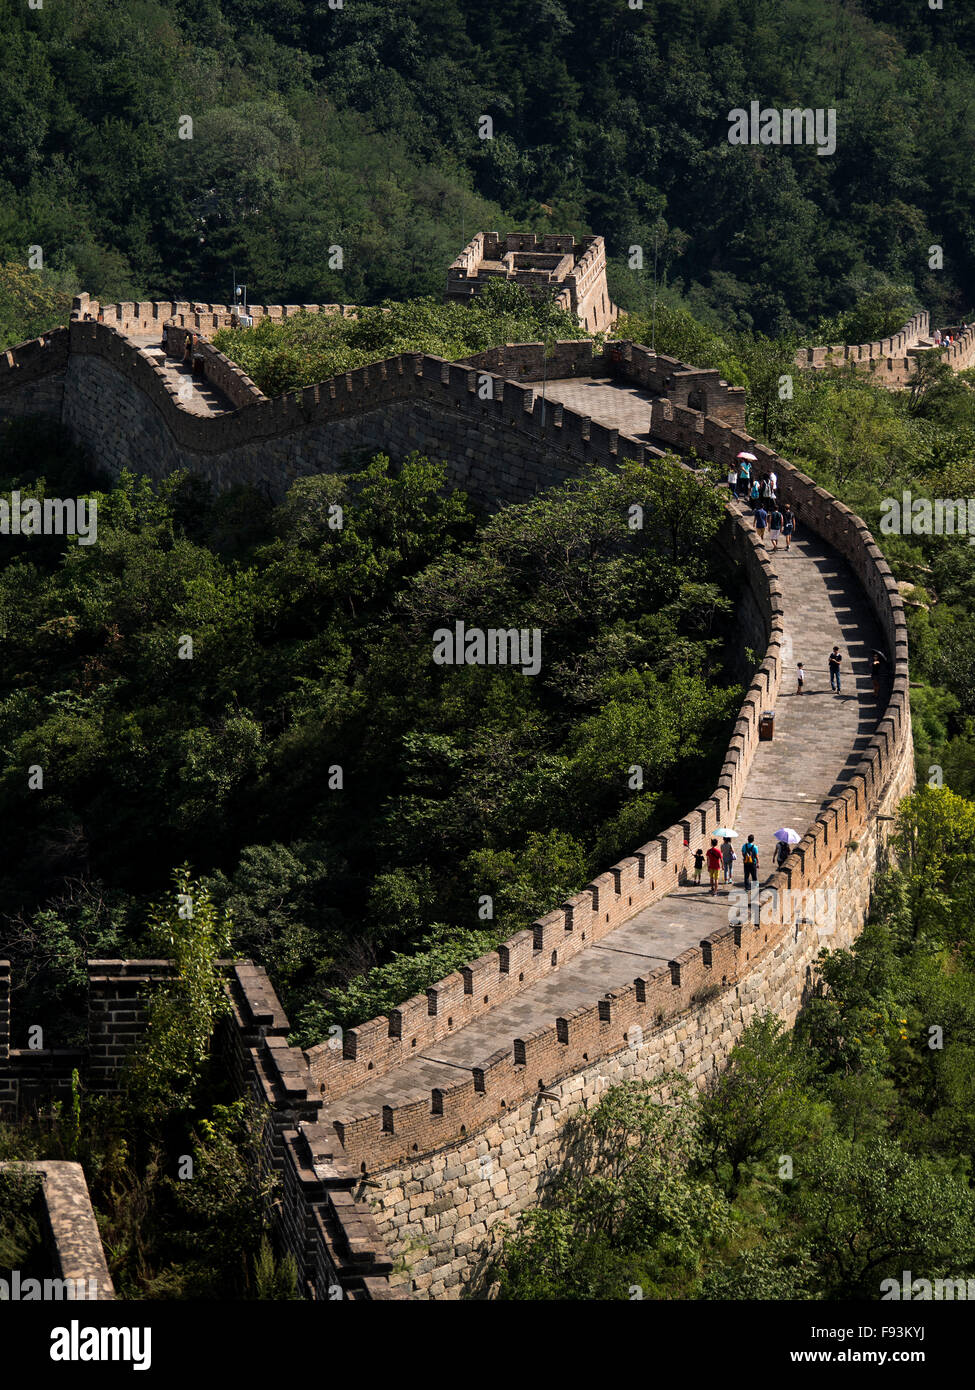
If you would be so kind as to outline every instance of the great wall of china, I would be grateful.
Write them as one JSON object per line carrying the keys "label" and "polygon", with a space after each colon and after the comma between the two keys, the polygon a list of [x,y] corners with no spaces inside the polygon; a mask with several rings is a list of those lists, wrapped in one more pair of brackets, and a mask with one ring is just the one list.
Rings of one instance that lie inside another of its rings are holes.
{"label": "great wall of china", "polygon": [[[111,472],[127,466],[157,478],[183,466],[223,488],[245,481],[279,498],[297,476],[338,468],[349,450],[420,451],[447,461],[451,481],[491,508],[524,499],[597,463],[611,468],[626,457],[648,466],[667,449],[697,469],[707,460],[722,471],[746,447],[778,472],[780,495],[798,509],[802,531],[791,560],[765,551],[736,502],[728,501],[722,544],[744,577],[743,639],[759,654],[714,792],[672,826],[505,943],[384,1016],[347,1031],[339,1047],[291,1048],[287,1020],[263,970],[244,962],[226,966],[233,1015],[221,1039],[240,1086],[267,1107],[266,1156],[282,1177],[276,1229],[297,1259],[307,1294],[325,1299],[337,1284],[349,1298],[454,1297],[476,1284],[499,1228],[538,1199],[565,1154],[570,1117],[618,1079],[678,1068],[702,1086],[756,1012],[771,1009],[791,1023],[813,986],[819,948],[849,944],[861,930],[897,803],[913,784],[906,625],[896,582],[862,520],[804,474],[744,432],[744,395],[718,378],[627,342],[510,346],[458,363],[406,353],[271,401],[212,347],[199,354],[209,393],[181,362],[186,331],[215,326],[227,307],[139,303],[95,311],[85,296],[68,325],[0,356],[0,418],[40,415],[57,422]],[[11,1046],[10,970],[0,962],[0,1098],[10,1109],[66,1085],[76,1065],[94,1092],[110,1090],[127,1047],[140,1030],[145,992],[170,969],[166,962],[90,962],[90,1045],[76,1054]],[[766,844],[774,824],[795,823],[803,835],[782,868],[761,878],[775,892],[749,920],[731,922],[725,900],[709,902],[687,882],[687,865],[717,825],[737,820]],[[801,715],[782,683],[791,663],[834,639],[844,641],[852,660],[851,694],[839,703],[804,701]],[[827,938],[809,917],[782,912],[797,894],[833,889],[839,907]],[[892,679],[879,705],[869,700],[866,652],[874,645],[886,650]],[[776,706],[775,740],[759,741],[759,715]],[[169,360],[157,347],[165,322]],[[928,327],[921,315],[903,333]]]}
{"label": "great wall of china", "polygon": [[944,361],[957,372],[975,364],[975,324],[956,332],[955,341],[944,350],[937,349],[929,336],[930,324],[928,311],[920,311],[894,335],[874,342],[855,345],[840,344],[801,349],[796,354],[795,363],[802,370],[849,366],[872,375],[879,384],[894,388],[907,385],[917,370],[917,353],[936,350]]}

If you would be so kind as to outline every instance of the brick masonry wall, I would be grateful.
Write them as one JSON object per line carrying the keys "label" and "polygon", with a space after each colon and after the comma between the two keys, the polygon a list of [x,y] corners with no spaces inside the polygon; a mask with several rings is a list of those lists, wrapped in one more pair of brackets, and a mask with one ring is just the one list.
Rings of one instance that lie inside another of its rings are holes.
{"label": "brick masonry wall", "polygon": [[38,1174],[42,1181],[42,1225],[58,1279],[73,1280],[78,1300],[114,1301],[115,1295],[81,1163],[59,1160],[29,1160],[0,1163],[0,1169],[25,1170]]}
{"label": "brick masonry wall", "polygon": [[[262,1163],[279,1176],[279,1191],[271,1214],[281,1249],[295,1257],[301,1289],[311,1298],[386,1299],[399,1296],[388,1282],[393,1265],[368,1208],[355,1205],[351,1193],[357,1181],[332,1130],[318,1124],[322,1100],[302,1052],[286,1043],[290,1025],[263,969],[246,962],[224,962],[231,1010],[214,1043],[239,1093],[255,1101],[262,1116]],[[129,1052],[145,1031],[151,990],[174,975],[172,963],[164,960],[89,960],[89,1037],[86,1049],[36,1051],[9,1048],[10,964],[0,960],[0,1113],[12,1115],[38,1104],[70,1097],[71,1071],[77,1068],[89,1093],[106,1096],[115,1092]]]}
{"label": "brick masonry wall", "polygon": [[[422,449],[447,459],[452,479],[490,505],[523,498],[596,462],[613,467],[624,455],[645,462],[657,451],[551,403],[544,416],[535,392],[494,376],[492,400],[480,400],[477,370],[417,354],[404,355],[296,394],[205,421],[186,417],[153,363],[102,324],[73,323],[65,382],[65,424],[118,467],[124,461],[159,477],[178,463],[198,469],[220,486],[255,480],[280,493],[291,476],[337,466],[348,448]],[[462,1151],[480,1129],[486,1137],[540,1100],[528,1098],[541,1072],[549,1089],[590,1073],[613,1076],[618,1058],[634,1051],[625,1040],[639,1026],[648,1066],[656,1066],[673,1040],[694,1045],[681,1051],[681,1063],[693,1075],[717,1018],[727,1045],[757,1006],[793,1013],[797,979],[806,979],[815,950],[794,929],[762,917],[758,924],[724,930],[658,972],[497,1054],[453,1092],[421,1098],[399,1115],[392,1149],[382,1135],[384,1116],[364,1116],[344,1135],[345,1159],[361,1163],[395,1193],[394,1163],[408,1185],[442,1172],[436,1150]],[[489,1005],[546,969],[554,933],[560,960],[629,914],[641,895],[660,896],[739,793],[756,736],[757,713],[774,693],[779,676],[774,589],[761,586],[761,555],[732,527],[726,540],[748,565],[756,632],[768,623],[767,653],[741,713],[715,795],[670,830],[607,872],[563,908],[384,1018],[356,1029],[340,1065],[313,1050],[306,1073],[282,1036],[261,1044],[253,1085],[287,1112],[271,1130],[270,1158],[280,1165],[317,1108],[316,1089],[340,1085],[364,1066],[393,1067],[406,1041],[434,1036],[461,1009],[480,1009],[486,979]],[[880,811],[909,789],[912,774],[906,632],[897,585],[862,522],[803,474],[726,421],[663,398],[653,406],[652,433],[669,445],[724,466],[744,446],[779,471],[781,494],[796,503],[803,521],[840,549],[858,575],[883,626],[895,673],[890,704],[846,790],[822,813],[771,886],[795,889],[837,884],[847,896],[843,930],[855,934],[862,923],[872,871],[882,850]],[[652,390],[686,370],[632,345],[617,364],[628,379],[645,377]],[[381,1207],[396,1242],[401,1203],[419,1195],[416,1189]],[[438,1229],[453,1224],[445,1210],[424,1214]],[[404,1169],[403,1144],[427,1151]],[[426,1286],[435,1295],[451,1287],[444,1277]],[[541,1144],[545,1132],[536,1125],[531,1142]],[[700,372],[705,392],[716,374]],[[720,998],[702,1005],[716,984]]]}
{"label": "brick masonry wall", "polygon": [[224,395],[233,406],[241,407],[265,401],[267,397],[245,372],[211,344],[188,329],[170,323],[165,326],[165,340],[167,357],[183,362],[188,337],[195,338],[190,350],[193,358],[201,361],[205,378]]}
{"label": "brick masonry wall", "polygon": [[370,1176],[380,1189],[369,1199],[392,1256],[404,1263],[414,1298],[456,1298],[478,1281],[501,1236],[519,1214],[535,1205],[566,1159],[571,1131],[566,1126],[575,1114],[592,1109],[610,1085],[633,1078],[651,1081],[669,1070],[679,1070],[701,1088],[709,1075],[722,1067],[741,1032],[756,1015],[770,1009],[791,1025],[815,982],[815,959],[821,947],[848,947],[860,932],[868,910],[872,874],[885,855],[886,825],[878,816],[891,814],[913,785],[913,754],[907,741],[890,771],[889,781],[861,832],[857,851],[843,852],[822,883],[837,889],[843,910],[834,935],[822,939],[813,928],[793,928],[760,956],[758,965],[708,1004],[692,1006],[635,1045],[622,1042],[607,1056],[545,1086],[553,1101],[537,1095],[509,1108],[480,1131],[420,1159]]}
{"label": "brick masonry wall", "polygon": [[818,368],[829,365],[842,365],[848,362],[856,364],[871,362],[878,363],[882,371],[885,358],[903,358],[906,350],[916,345],[920,339],[927,336],[929,329],[929,311],[922,311],[915,315],[897,333],[877,342],[852,345],[839,344],[799,349],[795,359],[796,365],[803,368]]}
{"label": "brick masonry wall", "polygon": [[69,352],[69,334],[67,328],[61,328],[0,353],[0,420],[37,415],[59,420],[62,408],[65,376]]}
{"label": "brick masonry wall", "polygon": [[[102,304],[85,292],[73,299],[72,318],[97,321],[126,336],[137,337],[162,337],[163,327],[169,320],[207,336],[231,324],[232,306],[191,301],[149,301]],[[283,319],[303,312],[354,316],[358,311],[357,306],[334,304],[307,304],[303,305],[247,305],[247,312],[257,324],[262,318]]]}

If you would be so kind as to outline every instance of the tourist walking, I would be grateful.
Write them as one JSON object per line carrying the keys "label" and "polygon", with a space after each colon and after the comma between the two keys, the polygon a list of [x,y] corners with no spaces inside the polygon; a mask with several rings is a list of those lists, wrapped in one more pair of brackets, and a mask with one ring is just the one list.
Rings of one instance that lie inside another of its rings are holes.
{"label": "tourist walking", "polygon": [[775,859],[777,867],[781,868],[791,852],[791,845],[786,841],[779,841],[776,847],[775,854]]}
{"label": "tourist walking", "polygon": [[835,690],[836,693],[841,693],[841,678],[840,667],[842,658],[838,646],[834,645],[828,659],[831,689]]}
{"label": "tourist walking", "polygon": [[703,849],[699,847],[694,854],[694,881],[695,885],[700,885],[705,858]]}
{"label": "tourist walking", "polygon": [[783,510],[783,522],[782,529],[785,540],[785,547],[787,551],[790,549],[790,544],[796,528],[796,520],[791,508],[790,504],[786,503]]}
{"label": "tourist walking", "polygon": [[712,839],[706,856],[710,883],[710,891],[712,895],[717,894],[718,890],[718,875],[722,865],[722,855],[716,839]]}
{"label": "tourist walking", "polygon": [[881,653],[875,650],[873,654],[871,673],[874,697],[879,699],[880,693],[880,686],[882,667],[882,663],[885,659]]}
{"label": "tourist walking", "polygon": [[770,537],[773,552],[777,551],[783,523],[783,515],[779,510],[777,504],[773,503],[773,509],[770,514],[769,520],[770,530]]}
{"label": "tourist walking", "polygon": [[771,470],[768,475],[768,479],[770,490],[770,494],[773,500],[777,498],[777,475],[775,471]]}
{"label": "tourist walking", "polygon": [[741,460],[738,472],[738,488],[739,496],[747,496],[750,484],[751,476],[751,463],[747,460]]}
{"label": "tourist walking", "polygon": [[754,840],[754,835],[750,834],[743,846],[742,853],[742,858],[744,874],[744,884],[747,889],[749,882],[757,883],[757,875],[759,864],[759,855],[757,846]]}
{"label": "tourist walking", "polygon": [[797,666],[797,695],[802,695],[805,677],[805,675],[803,664],[800,662]]}
{"label": "tourist walking", "polygon": [[733,494],[737,495],[739,474],[737,465],[733,464],[729,468],[727,479],[728,486]]}
{"label": "tourist walking", "polygon": [[754,518],[756,531],[760,539],[764,542],[768,521],[768,514],[765,509],[764,505],[760,504],[754,514]]}
{"label": "tourist walking", "polygon": [[722,862],[724,875],[723,879],[724,883],[731,883],[733,875],[733,866],[737,857],[731,842],[731,838],[725,837],[721,848]]}
{"label": "tourist walking", "polygon": [[757,509],[760,499],[760,487],[757,479],[751,481],[749,496],[749,501],[753,510]]}

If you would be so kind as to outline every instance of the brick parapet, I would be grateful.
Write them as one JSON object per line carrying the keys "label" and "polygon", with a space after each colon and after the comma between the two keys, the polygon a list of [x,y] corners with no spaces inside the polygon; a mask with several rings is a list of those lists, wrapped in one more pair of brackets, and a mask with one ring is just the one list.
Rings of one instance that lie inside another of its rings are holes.
{"label": "brick parapet", "polygon": [[929,333],[929,313],[925,310],[917,313],[896,333],[886,338],[871,343],[821,346],[798,349],[794,361],[800,369],[821,369],[825,367],[851,364],[858,369],[865,365],[879,377],[884,378],[884,384],[902,384],[901,378],[906,371],[908,375],[914,370],[914,360],[905,354]]}
{"label": "brick parapet", "polygon": [[[754,748],[762,705],[773,701],[780,676],[781,605],[755,540],[729,509],[729,543],[743,558],[765,631],[766,654],[747,691],[714,794],[651,844],[639,848],[567,903],[481,960],[473,962],[385,1016],[348,1031],[341,1055],[310,1049],[310,1080],[332,1100],[393,1069],[405,1055],[472,1019],[559,966],[634,911],[664,895],[678,878],[688,854],[735,807]],[[492,399],[481,400],[478,369],[421,354],[404,354],[271,402],[256,403],[211,420],[189,419],[160,384],[153,363],[104,325],[76,321],[71,327],[71,349],[101,355],[148,390],[200,453],[226,446],[234,438],[288,434],[397,400],[421,400],[489,427],[503,424],[528,443],[561,450],[578,467],[592,461],[613,467],[625,457],[647,462],[660,451],[557,404],[544,404],[533,389],[494,375]],[[895,668],[890,704],[843,796],[833,800],[790,857],[787,882],[793,887],[814,886],[842,854],[843,845],[867,823],[892,762],[909,740],[906,625],[893,577],[863,523],[810,479],[729,422],[662,397],[652,405],[651,434],[669,447],[725,467],[743,447],[780,472],[780,496],[793,502],[805,522],[838,548],[856,571],[881,622]],[[457,1121],[460,1091],[418,1097],[395,1113],[355,1117],[352,1154],[367,1165],[378,1156],[358,1136],[442,1134],[445,1118]],[[470,1083],[471,1123],[478,1123],[494,1094],[494,1077],[514,1077],[508,1105],[529,1082],[521,1056],[564,1056],[566,1021],[554,1021],[545,1038],[519,1039],[480,1069],[485,1088]],[[726,961],[725,981],[741,975],[741,963],[724,937],[645,983],[643,992],[680,1013],[688,1007],[685,985],[718,956]],[[623,343],[618,365],[640,383],[659,390],[695,376],[707,387],[717,377]],[[271,1044],[261,1044],[261,1074],[266,1098],[284,1081]],[[756,956],[746,938],[733,946],[752,970]],[[596,1021],[605,1024],[606,999],[593,1004]],[[633,1011],[639,1005],[645,1025],[647,1004],[634,990]],[[382,1161],[391,1161],[389,1139],[381,1137]]]}
{"label": "brick parapet", "polygon": [[62,327],[0,352],[0,394],[20,388],[55,373],[63,372],[67,365],[69,353],[69,329]]}
{"label": "brick parapet", "polygon": [[195,373],[197,360],[202,364],[203,375],[236,408],[264,402],[268,399],[248,375],[212,344],[191,330],[170,322],[165,325],[165,343],[167,356],[177,361],[184,361],[188,338],[193,340],[190,349]]}
{"label": "brick parapet", "polygon": [[[102,304],[85,292],[73,298],[72,319],[97,321],[128,337],[148,337],[158,332],[161,339],[163,327],[170,322],[208,337],[222,328],[230,327],[235,310],[231,306],[193,301],[149,301]],[[255,325],[263,319],[282,320],[304,312],[351,317],[358,313],[358,306],[337,304],[269,305],[246,305],[246,312],[254,319]]]}
{"label": "brick parapet", "polygon": [[[646,1036],[691,1011],[706,988],[727,989],[751,972],[797,928],[783,917],[783,905],[820,884],[869,824],[883,790],[911,742],[907,686],[907,633],[903,605],[890,569],[862,520],[805,474],[742,431],[664,400],[654,410],[652,433],[662,441],[726,467],[746,447],[778,472],[780,498],[790,501],[804,522],[848,559],[880,621],[893,665],[892,696],[844,792],[829,802],[784,865],[765,885],[767,896],[759,923],[719,932],[627,990],[606,997],[498,1051],[454,1088],[423,1093],[356,1115],[353,1095],[343,1106],[344,1121],[335,1123],[349,1158],[377,1171],[439,1148],[480,1128],[533,1093],[626,1046],[626,1031],[636,1027]],[[567,933],[572,926],[572,955],[669,890],[695,848],[737,805],[758,736],[761,709],[774,703],[781,677],[782,598],[758,539],[735,512],[732,532],[767,624],[767,652],[747,692],[714,795],[650,845],[640,848],[532,931],[536,941],[547,925],[563,942],[554,965],[546,950],[533,950],[534,967],[515,976],[501,969],[504,957],[526,959],[525,932],[390,1013],[349,1032],[342,1057],[312,1048],[308,1058],[330,1101],[350,1094],[369,1074],[372,1082],[399,1062],[565,963]],[[623,457],[639,444],[621,436],[614,447]],[[639,885],[624,908],[617,885]],[[608,917],[598,909],[600,892],[613,903]],[[713,965],[716,959],[722,964],[720,985]],[[441,1005],[450,1010],[444,1029]]]}

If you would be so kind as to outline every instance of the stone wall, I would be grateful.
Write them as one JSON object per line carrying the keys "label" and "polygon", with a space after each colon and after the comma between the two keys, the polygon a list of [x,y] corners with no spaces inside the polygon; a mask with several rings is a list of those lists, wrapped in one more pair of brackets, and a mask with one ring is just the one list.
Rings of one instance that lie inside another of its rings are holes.
{"label": "stone wall", "polygon": [[812,928],[799,927],[761,944],[748,973],[709,1002],[686,1008],[661,1029],[620,1041],[613,1053],[546,1085],[545,1091],[512,1106],[482,1129],[416,1161],[370,1175],[379,1190],[369,1200],[392,1255],[407,1265],[414,1298],[453,1298],[480,1281],[491,1254],[518,1214],[535,1206],[564,1163],[571,1146],[570,1119],[581,1110],[590,1111],[609,1087],[627,1079],[653,1080],[668,1070],[678,1070],[700,1086],[724,1064],[741,1032],[756,1015],[771,1009],[790,1026],[816,980],[815,959],[821,947],[847,947],[856,939],[868,912],[871,876],[884,860],[886,825],[878,816],[891,814],[913,785],[913,757],[910,742],[904,744],[853,852],[843,849],[824,882],[838,889],[843,909],[835,934],[823,938]]}
{"label": "stone wall", "polygon": [[0,1161],[0,1168],[36,1173],[41,1179],[42,1187],[40,1210],[41,1223],[57,1279],[71,1280],[74,1300],[112,1301],[115,1295],[81,1163],[57,1160]]}
{"label": "stone wall", "polygon": [[242,407],[266,401],[267,397],[246,373],[209,342],[191,329],[180,327],[171,322],[166,325],[164,342],[167,356],[181,362],[190,357],[194,374],[199,374],[219,391],[233,407]]}
{"label": "stone wall", "polygon": [[856,369],[870,374],[881,386],[897,388],[907,385],[916,372],[918,359],[912,350],[935,353],[955,371],[960,371],[975,365],[975,324],[958,333],[955,342],[947,349],[918,348],[919,341],[930,336],[929,311],[920,311],[897,334],[874,343],[854,345],[839,345],[800,349],[795,356],[796,365],[804,370],[851,364]]}
{"label": "stone wall", "polygon": [[60,328],[0,353],[0,420],[36,415],[59,420],[63,403],[64,383],[69,353],[69,332],[67,328]]}
{"label": "stone wall", "polygon": [[[207,338],[221,328],[231,326],[232,306],[191,301],[157,301],[123,302],[103,305],[85,292],[73,298],[72,318],[97,321],[128,337],[150,337],[161,341],[163,326],[172,321]],[[264,318],[279,320],[304,312],[330,314],[352,317],[358,312],[357,306],[334,304],[308,304],[304,305],[248,305],[246,311],[257,323]]]}
{"label": "stone wall", "polygon": [[856,365],[871,363],[878,375],[884,375],[888,370],[887,359],[904,360],[907,350],[915,346],[920,339],[927,336],[929,329],[929,311],[920,311],[897,333],[877,342],[852,345],[839,344],[801,349],[796,354],[795,363],[801,368],[818,368],[849,363]]}
{"label": "stone wall", "polygon": [[493,278],[511,279],[531,289],[552,292],[559,307],[574,315],[589,333],[607,332],[620,312],[610,299],[606,277],[606,252],[603,237],[585,236],[577,246],[571,234],[510,233],[503,238],[494,232],[478,232],[447,269],[446,302],[468,302]]}
{"label": "stone wall", "polygon": [[[231,1013],[218,1032],[215,1046],[240,1094],[252,1098],[262,1116],[262,1163],[281,1179],[271,1216],[282,1252],[294,1255],[303,1292],[311,1298],[369,1300],[398,1297],[388,1280],[393,1265],[368,1208],[355,1204],[352,1194],[358,1179],[346,1163],[334,1132],[318,1122],[323,1101],[302,1052],[286,1043],[290,1026],[264,970],[247,962],[223,962]],[[151,990],[173,977],[174,966],[167,960],[89,960],[88,1042],[84,1049],[10,1049],[10,964],[0,960],[0,1112],[9,1117],[70,1096],[71,1072],[77,1068],[86,1094],[112,1096],[131,1049],[145,1031]]]}
{"label": "stone wall", "polygon": [[[307,1057],[286,1045],[286,1021],[264,1000],[251,1021],[238,998],[238,1036],[240,1072],[277,1118],[266,1132],[269,1160],[289,1175],[281,1217],[309,1272],[331,1217],[309,1215],[334,1166],[344,1184],[355,1166],[381,1185],[376,1209],[397,1254],[406,1255],[417,1239],[433,1242],[413,1270],[417,1291],[443,1294],[473,1276],[476,1238],[534,1199],[538,1173],[558,1152],[546,1146],[559,1127],[539,1090],[587,1099],[638,1064],[648,1076],[675,1062],[699,1080],[714,1054],[720,1062],[755,1009],[771,1008],[793,1018],[820,944],[764,907],[757,921],[724,928],[664,967],[493,1054],[455,1089],[424,1094],[396,1111],[385,1106],[337,1130],[322,1109],[322,1090],[331,1099],[394,1068],[416,1040],[428,1042],[527,987],[677,882],[695,850],[738,800],[757,735],[757,715],[775,694],[781,673],[779,599],[754,535],[730,516],[724,542],[745,566],[755,628],[767,639],[764,658],[745,699],[714,794],[659,837],[602,874],[565,905],[391,1013],[347,1032],[341,1052],[313,1048]],[[624,457],[649,464],[660,451],[553,403],[543,406],[534,390],[491,373],[492,398],[480,397],[485,370],[410,353],[270,402],[258,402],[209,420],[181,410],[172,387],[151,360],[101,323],[73,322],[70,329],[62,421],[113,468],[129,465],[158,477],[178,466],[191,467],[224,488],[238,481],[261,483],[280,497],[294,476],[338,467],[348,450],[382,448],[396,455],[415,448],[447,460],[451,479],[489,506],[522,499],[598,463],[614,468]],[[697,373],[634,344],[614,344],[604,365],[661,396],[652,405],[651,434],[666,446],[725,467],[745,447],[779,472],[780,495],[850,562],[884,631],[895,678],[888,707],[842,795],[832,799],[769,885],[777,890],[839,887],[843,900],[842,941],[853,938],[862,923],[889,813],[912,782],[906,626],[896,583],[863,523],[814,482],[728,421],[680,403],[711,394],[734,415],[738,402],[714,373]],[[113,1026],[130,1023],[123,973],[118,994],[105,995]],[[536,345],[524,345],[497,359],[502,370],[531,366]],[[511,1161],[497,1178],[483,1173],[486,1144]],[[336,1182],[340,1208],[353,1200],[352,1188]],[[100,1065],[110,1070],[114,1054],[107,1042]],[[326,1287],[334,1271],[308,1280]],[[452,1250],[457,1232],[472,1236]]]}
{"label": "stone wall", "polygon": [[940,356],[956,371],[964,370],[975,364],[975,325],[971,325],[963,332],[959,332],[957,338],[948,348],[941,351]]}

